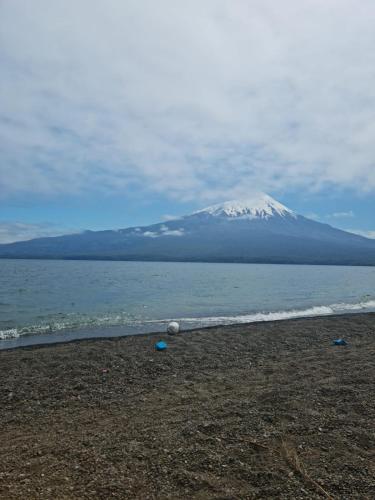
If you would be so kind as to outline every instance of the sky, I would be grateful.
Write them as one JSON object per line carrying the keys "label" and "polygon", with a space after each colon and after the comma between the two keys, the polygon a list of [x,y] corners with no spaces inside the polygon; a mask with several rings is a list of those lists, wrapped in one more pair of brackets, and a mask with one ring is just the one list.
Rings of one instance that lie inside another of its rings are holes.
{"label": "sky", "polygon": [[171,0],[66,0],[57,3],[50,0],[0,0],[0,243],[71,232],[145,225],[191,212],[217,202],[251,197],[254,192],[264,191],[302,215],[375,238],[375,3],[371,0],[283,0],[190,0],[186,2]]}

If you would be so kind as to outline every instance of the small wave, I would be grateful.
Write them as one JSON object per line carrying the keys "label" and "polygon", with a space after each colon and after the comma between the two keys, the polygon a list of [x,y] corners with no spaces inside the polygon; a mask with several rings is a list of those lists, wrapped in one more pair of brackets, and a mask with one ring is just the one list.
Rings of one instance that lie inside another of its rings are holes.
{"label": "small wave", "polygon": [[[375,299],[367,301],[353,304],[341,303],[324,306],[316,306],[302,310],[294,310],[271,312],[262,312],[244,315],[230,316],[221,316],[190,318],[179,318],[179,321],[186,323],[205,325],[209,325],[222,324],[227,325],[237,323],[245,323],[269,321],[274,321],[297,318],[320,316],[342,313],[348,311],[375,310]],[[163,320],[159,321],[164,323],[171,320]]]}
{"label": "small wave", "polygon": [[18,328],[11,328],[13,329],[0,330],[0,340],[6,340],[18,338],[20,335],[17,329]]}
{"label": "small wave", "polygon": [[122,313],[97,317],[84,316],[71,318],[65,321],[52,321],[48,324],[41,324],[0,330],[0,340],[5,340],[14,339],[22,336],[51,334],[63,330],[75,330],[88,327],[94,327],[136,325],[141,328],[144,325],[147,331],[147,325],[164,325],[173,319],[179,321],[187,327],[200,326],[227,325],[238,323],[244,323],[274,321],[305,317],[324,316],[343,313],[350,311],[356,311],[375,310],[375,299],[365,301],[351,304],[349,303],[338,303],[325,306],[315,306],[305,309],[297,310],[299,309],[271,312],[260,312],[249,314],[226,316],[192,317],[186,317],[150,320],[132,318]]}
{"label": "small wave", "polygon": [[329,306],[318,306],[303,310],[295,310],[271,312],[263,312],[245,315],[229,316],[206,317],[196,318],[180,318],[181,322],[191,323],[218,324],[248,323],[252,322],[273,321],[303,317],[317,316],[324,315],[329,315],[334,313],[333,309]]}
{"label": "small wave", "polygon": [[365,301],[354,304],[350,304],[342,303],[334,304],[331,306],[334,310],[336,312],[345,311],[358,310],[371,309],[375,309],[375,300],[367,300],[369,301]]}
{"label": "small wave", "polygon": [[[71,315],[66,319],[59,319],[51,320],[47,323],[42,323],[5,329],[0,330],[0,340],[14,339],[23,336],[51,334],[64,330],[76,330],[84,328],[107,326],[119,326],[132,323],[129,316],[123,313],[124,314],[117,314],[101,316],[89,316],[83,315],[71,317]],[[56,314],[60,315],[61,313]]]}

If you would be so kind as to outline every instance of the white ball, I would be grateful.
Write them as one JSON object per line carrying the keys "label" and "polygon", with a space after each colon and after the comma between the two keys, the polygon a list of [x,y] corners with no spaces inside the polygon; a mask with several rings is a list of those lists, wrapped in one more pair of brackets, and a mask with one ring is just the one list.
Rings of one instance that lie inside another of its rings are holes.
{"label": "white ball", "polygon": [[167,332],[170,334],[177,334],[179,331],[180,327],[178,322],[172,321],[174,322],[170,322],[167,327]]}

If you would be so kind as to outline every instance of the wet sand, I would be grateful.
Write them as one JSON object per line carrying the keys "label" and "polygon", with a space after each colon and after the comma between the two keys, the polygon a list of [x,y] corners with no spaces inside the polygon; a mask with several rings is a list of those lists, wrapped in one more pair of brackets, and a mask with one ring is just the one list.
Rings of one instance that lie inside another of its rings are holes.
{"label": "wet sand", "polygon": [[[101,340],[88,340],[57,345],[25,348],[0,352],[0,443],[0,499],[134,498],[139,499],[250,499],[255,498],[312,499],[316,498],[375,499],[375,317],[373,313],[221,327],[192,331],[173,336],[147,335]],[[166,352],[155,352],[153,345],[160,338],[164,338],[169,346]],[[343,337],[349,342],[347,347],[332,346],[332,339]]]}

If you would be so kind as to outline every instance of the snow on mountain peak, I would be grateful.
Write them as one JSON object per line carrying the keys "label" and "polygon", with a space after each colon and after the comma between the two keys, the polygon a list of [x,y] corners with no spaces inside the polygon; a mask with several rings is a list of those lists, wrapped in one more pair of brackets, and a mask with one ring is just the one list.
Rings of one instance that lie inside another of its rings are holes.
{"label": "snow on mountain peak", "polygon": [[260,194],[251,198],[239,200],[229,201],[211,206],[199,211],[195,212],[195,214],[206,214],[214,216],[220,216],[232,218],[238,218],[257,219],[255,218],[267,219],[273,216],[286,216],[286,215],[295,217],[295,213],[277,201],[267,194]]}

